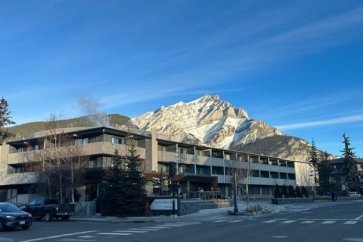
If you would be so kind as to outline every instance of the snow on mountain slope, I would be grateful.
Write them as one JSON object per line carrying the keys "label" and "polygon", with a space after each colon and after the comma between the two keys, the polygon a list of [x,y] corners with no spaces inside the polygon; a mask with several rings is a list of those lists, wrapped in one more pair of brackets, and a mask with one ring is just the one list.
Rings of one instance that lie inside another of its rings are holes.
{"label": "snow on mountain slope", "polygon": [[230,148],[228,147],[254,142],[256,139],[268,137],[275,135],[281,135],[280,131],[261,121],[257,121],[249,118],[247,112],[243,109],[234,108],[230,103],[222,100],[217,96],[207,95],[193,101],[186,103],[182,102],[166,107],[162,107],[154,112],[150,112],[132,119],[132,123],[141,129],[150,131],[152,129],[163,134],[172,136],[182,142],[189,142],[207,145],[220,148]]}

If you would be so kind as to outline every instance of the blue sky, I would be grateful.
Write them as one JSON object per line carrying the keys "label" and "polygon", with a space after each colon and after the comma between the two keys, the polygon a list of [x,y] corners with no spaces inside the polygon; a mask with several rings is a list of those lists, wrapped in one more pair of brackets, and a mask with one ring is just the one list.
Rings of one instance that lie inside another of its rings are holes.
{"label": "blue sky", "polygon": [[110,0],[106,1],[78,0],[71,1],[43,0],[2,0],[0,6],[0,96],[7,98],[13,120],[19,123],[49,119],[51,114],[61,114],[64,119],[83,115],[84,111],[79,104],[79,100],[94,100],[94,109],[106,113],[118,113],[132,117],[180,101],[190,101],[206,94],[215,94],[237,107],[246,109],[251,118],[259,119],[281,129],[283,133],[315,141],[318,148],[339,155],[342,148],[342,134],[346,131],[358,157],[363,155],[363,1],[277,1],[242,1],[182,0],[164,1]]}

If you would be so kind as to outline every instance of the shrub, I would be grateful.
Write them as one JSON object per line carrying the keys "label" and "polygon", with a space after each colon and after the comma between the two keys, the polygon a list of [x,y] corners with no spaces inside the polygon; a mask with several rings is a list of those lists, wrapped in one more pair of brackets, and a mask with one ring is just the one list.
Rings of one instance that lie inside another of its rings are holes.
{"label": "shrub", "polygon": [[302,191],[298,185],[297,187],[296,185],[295,190],[296,197],[302,198],[303,196],[303,195]]}
{"label": "shrub", "polygon": [[260,204],[254,204],[256,205],[252,205],[246,208],[246,212],[251,213],[257,213],[257,212],[262,210],[262,208]]}
{"label": "shrub", "polygon": [[274,194],[274,198],[282,198],[282,193],[279,186],[277,185],[275,185]]}
{"label": "shrub", "polygon": [[295,190],[293,186],[289,186],[288,189],[288,191],[289,197],[293,198],[296,197]]}
{"label": "shrub", "polygon": [[305,186],[302,186],[301,189],[303,196],[308,197],[309,197],[308,191],[307,190]]}

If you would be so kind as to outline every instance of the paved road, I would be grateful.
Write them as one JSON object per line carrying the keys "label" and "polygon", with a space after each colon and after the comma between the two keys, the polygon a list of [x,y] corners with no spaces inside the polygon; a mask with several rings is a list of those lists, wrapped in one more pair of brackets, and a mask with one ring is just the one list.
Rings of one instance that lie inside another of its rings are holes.
{"label": "paved road", "polygon": [[85,242],[100,241],[112,242],[117,241],[141,242],[146,241],[154,242],[167,241],[185,242],[200,241],[212,242],[217,241],[246,241],[250,242],[287,241],[301,242],[312,241],[322,242],[347,241],[363,241],[363,202],[343,203],[339,202],[331,206],[314,209],[309,211],[272,215],[256,218],[248,218],[240,216],[216,215],[201,218],[191,217],[182,217],[160,222],[136,223],[108,223],[72,221],[60,222],[35,222],[29,231],[8,231],[0,232],[0,241],[25,241],[29,242],[36,241],[81,241]]}

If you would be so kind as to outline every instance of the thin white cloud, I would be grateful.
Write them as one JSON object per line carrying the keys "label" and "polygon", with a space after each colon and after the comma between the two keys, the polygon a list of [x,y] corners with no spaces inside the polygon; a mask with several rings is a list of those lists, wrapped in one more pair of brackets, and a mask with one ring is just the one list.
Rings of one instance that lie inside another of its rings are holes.
{"label": "thin white cloud", "polygon": [[358,8],[353,10],[318,20],[310,22],[299,27],[292,27],[281,33],[276,33],[263,36],[253,41],[249,44],[236,45],[236,48],[231,48],[229,52],[225,51],[221,54],[220,58],[230,66],[234,65],[239,67],[242,71],[253,69],[265,68],[267,64],[275,64],[278,62],[318,52],[356,40],[362,37],[361,32],[363,29],[363,8]]}
{"label": "thin white cloud", "polygon": [[323,120],[308,122],[297,123],[284,125],[277,126],[277,128],[283,131],[290,130],[294,130],[307,128],[323,126],[337,125],[340,124],[350,123],[363,121],[363,114],[357,114],[359,115],[354,115],[345,117]]}
{"label": "thin white cloud", "polygon": [[323,108],[335,106],[341,104],[348,103],[352,103],[356,100],[360,100],[363,95],[363,89],[359,88],[352,89],[342,90],[336,93],[329,93],[325,95],[321,95],[313,97],[307,97],[301,101],[289,104],[285,102],[283,106],[276,106],[272,107],[264,105],[259,107],[254,108],[259,111],[254,113],[258,116],[267,116],[270,118],[275,118],[288,117],[294,115],[301,114],[315,110],[320,110]]}

